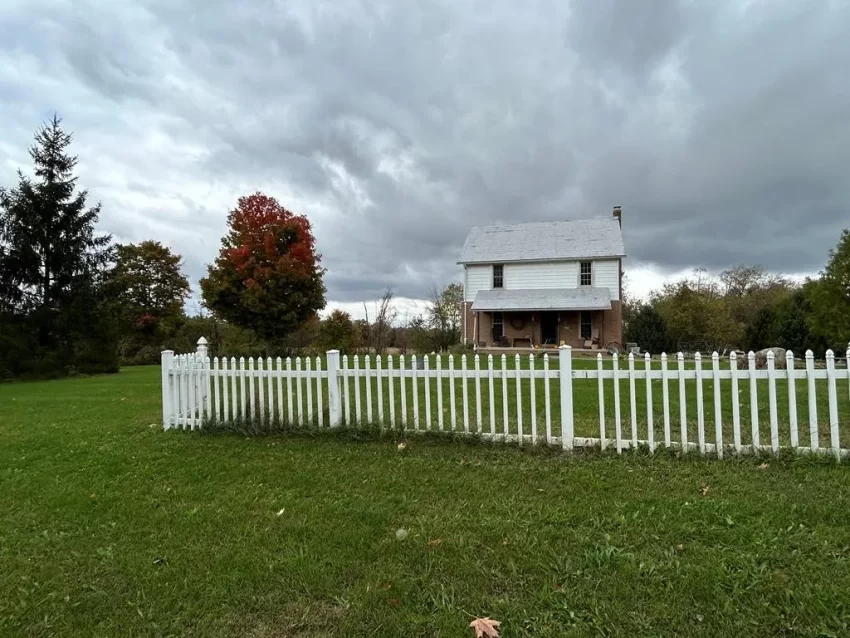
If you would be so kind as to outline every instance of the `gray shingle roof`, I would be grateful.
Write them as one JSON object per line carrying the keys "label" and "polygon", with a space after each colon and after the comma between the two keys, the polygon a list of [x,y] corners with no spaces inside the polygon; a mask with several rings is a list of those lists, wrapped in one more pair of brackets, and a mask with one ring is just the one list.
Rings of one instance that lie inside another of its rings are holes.
{"label": "gray shingle roof", "polygon": [[477,293],[472,306],[472,311],[512,311],[575,310],[611,310],[610,295],[608,288],[576,288],[574,289],[506,289],[482,290]]}
{"label": "gray shingle roof", "polygon": [[468,234],[458,264],[481,263],[495,263],[517,261],[617,257],[625,256],[622,234],[618,221],[612,216],[586,219],[473,227]]}

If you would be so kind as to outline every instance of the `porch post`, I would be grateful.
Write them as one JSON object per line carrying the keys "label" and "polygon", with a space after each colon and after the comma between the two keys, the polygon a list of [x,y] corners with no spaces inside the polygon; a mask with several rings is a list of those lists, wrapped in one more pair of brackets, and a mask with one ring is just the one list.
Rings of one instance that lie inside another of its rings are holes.
{"label": "porch post", "polygon": [[474,316],[474,326],[473,330],[474,348],[477,350],[479,342],[479,321],[478,319],[479,313],[475,311]]}

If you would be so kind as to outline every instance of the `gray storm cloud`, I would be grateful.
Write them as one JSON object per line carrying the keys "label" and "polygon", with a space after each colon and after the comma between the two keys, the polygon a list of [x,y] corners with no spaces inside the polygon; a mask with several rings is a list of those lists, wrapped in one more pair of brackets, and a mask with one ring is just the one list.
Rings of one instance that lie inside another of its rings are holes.
{"label": "gray storm cloud", "polygon": [[669,273],[696,266],[716,270],[746,261],[789,273],[818,270],[849,219],[850,183],[844,176],[850,153],[850,84],[844,80],[850,57],[850,4],[783,2],[564,2],[451,1],[431,3],[366,2],[84,1],[33,0],[0,6],[0,183],[11,186],[17,166],[28,167],[26,152],[34,129],[56,109],[75,134],[82,184],[104,204],[102,226],[124,241],[160,238],[182,253],[195,282],[215,255],[227,212],[239,196],[260,189],[312,219],[326,268],[329,299],[341,302],[375,298],[388,285],[407,298],[426,297],[431,287],[459,277],[455,259],[471,224],[608,214],[615,203],[623,206],[629,265],[651,265]]}

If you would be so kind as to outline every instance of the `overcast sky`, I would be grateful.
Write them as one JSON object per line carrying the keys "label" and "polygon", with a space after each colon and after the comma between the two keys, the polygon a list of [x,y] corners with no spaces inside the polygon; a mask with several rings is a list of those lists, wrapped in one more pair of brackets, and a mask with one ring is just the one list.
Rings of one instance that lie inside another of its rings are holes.
{"label": "overcast sky", "polygon": [[667,277],[701,266],[714,272],[745,261],[790,274],[818,271],[850,218],[850,1],[580,1],[438,0],[429,2],[320,0],[2,0],[0,10],[0,184],[12,186],[18,166],[30,170],[26,150],[36,129],[57,110],[75,136],[81,182],[104,207],[100,225],[122,242],[156,238],[183,254],[193,287],[217,251],[227,212],[240,196],[260,189],[311,220],[327,272],[328,297],[332,305],[355,309],[390,285],[401,298],[423,298],[433,286],[461,278],[456,259],[470,225],[505,221],[537,221],[610,214],[612,206],[622,204],[629,285],[638,294]]}

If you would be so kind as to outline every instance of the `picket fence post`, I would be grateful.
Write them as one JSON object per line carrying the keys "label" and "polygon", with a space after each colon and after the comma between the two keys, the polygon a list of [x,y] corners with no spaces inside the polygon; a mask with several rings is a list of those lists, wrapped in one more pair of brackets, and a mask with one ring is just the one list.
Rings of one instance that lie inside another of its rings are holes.
{"label": "picket fence post", "polygon": [[173,366],[174,358],[174,351],[170,350],[161,351],[162,406],[163,422],[163,429],[167,430],[174,426],[173,409],[171,402],[172,395],[171,390],[171,370]]}
{"label": "picket fence post", "polygon": [[328,396],[329,422],[329,427],[337,427],[341,424],[342,414],[340,395],[339,373],[340,363],[340,354],[339,350],[328,350],[327,354]]}
{"label": "picket fence post", "polygon": [[574,443],[574,426],[572,372],[571,347],[567,345],[560,345],[559,350],[560,402],[562,446],[564,450],[572,450]]}
{"label": "picket fence post", "polygon": [[196,393],[198,409],[201,422],[203,422],[207,408],[209,396],[209,377],[207,365],[208,345],[206,338],[202,336],[197,341],[196,359],[200,364],[200,373],[196,378]]}

